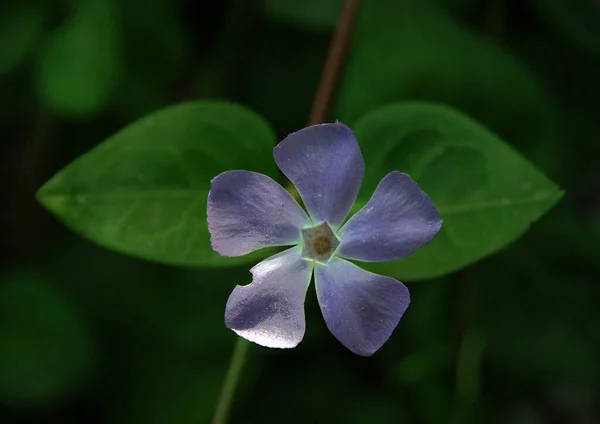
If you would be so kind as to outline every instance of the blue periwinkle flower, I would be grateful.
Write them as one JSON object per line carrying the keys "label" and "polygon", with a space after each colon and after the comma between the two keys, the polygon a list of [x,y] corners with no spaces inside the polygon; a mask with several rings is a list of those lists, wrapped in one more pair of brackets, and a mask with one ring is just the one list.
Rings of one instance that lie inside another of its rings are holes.
{"label": "blue periwinkle flower", "polygon": [[308,215],[286,190],[268,176],[250,171],[236,170],[224,172],[213,179],[208,198],[208,221],[213,249],[224,256],[240,256],[265,247],[293,246],[259,263],[251,269],[253,283],[235,287],[226,304],[225,324],[240,336],[265,347],[290,348],[297,346],[303,338],[305,330],[304,301],[314,271],[318,302],[329,330],[346,348],[359,355],[370,356],[387,341],[410,303],[410,296],[406,285],[394,279],[366,271],[346,259],[368,262],[381,262],[394,260],[407,256],[431,241],[440,230],[442,222],[431,200],[408,175],[395,171],[385,175],[366,205],[345,222],[346,218],[356,199],[364,173],[364,160],[355,136],[347,126],[339,122],[311,126],[289,135],[274,148],[274,159],[279,168],[296,187],[308,211]]}

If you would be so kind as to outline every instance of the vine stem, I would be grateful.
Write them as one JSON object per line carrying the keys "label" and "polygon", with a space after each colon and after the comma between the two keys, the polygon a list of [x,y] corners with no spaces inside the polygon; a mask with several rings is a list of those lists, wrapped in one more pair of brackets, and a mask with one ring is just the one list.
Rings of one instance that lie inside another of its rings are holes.
{"label": "vine stem", "polygon": [[314,99],[308,121],[308,125],[314,125],[324,122],[327,118],[331,101],[338,84],[339,76],[346,57],[359,7],[359,0],[345,0],[338,20],[336,30],[331,41],[326,61],[324,65],[319,84]]}
{"label": "vine stem", "polygon": [[234,349],[226,376],[220,393],[219,398],[213,419],[211,424],[226,424],[231,404],[233,400],[236,388],[242,371],[246,356],[250,344],[251,343],[238,336]]}
{"label": "vine stem", "polygon": [[[330,105],[337,87],[340,73],[346,57],[359,7],[359,0],[345,0],[337,22],[337,26],[332,38],[327,56],[308,120],[308,125],[314,125],[324,122],[327,118]],[[226,424],[230,409],[243,368],[250,343],[239,336],[236,342],[227,373],[222,386],[213,418],[212,424]]]}

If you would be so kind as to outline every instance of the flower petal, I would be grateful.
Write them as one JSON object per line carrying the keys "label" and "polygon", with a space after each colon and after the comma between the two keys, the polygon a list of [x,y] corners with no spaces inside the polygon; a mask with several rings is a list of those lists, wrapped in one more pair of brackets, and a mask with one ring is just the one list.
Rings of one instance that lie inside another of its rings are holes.
{"label": "flower petal", "polygon": [[345,260],[338,258],[333,258],[327,266],[316,266],[315,271],[315,278],[317,297],[327,326],[333,335],[345,346],[354,353],[363,356],[370,356],[380,348],[389,338],[410,303],[410,297],[407,287],[397,280],[368,272]]}
{"label": "flower petal", "polygon": [[294,247],[264,260],[251,269],[253,280],[251,284],[244,286],[236,286],[229,298],[226,306],[225,319],[225,325],[243,338],[263,346],[278,348],[291,348],[297,346],[303,338],[305,330],[304,301],[307,289],[310,283],[313,267],[312,262],[300,258],[300,247]]}
{"label": "flower petal", "polygon": [[395,260],[407,256],[422,247],[433,239],[441,229],[442,222],[436,209],[428,195],[406,174],[395,171],[386,175],[379,184],[370,200],[366,205],[347,221],[338,234],[341,239],[339,255],[345,258],[369,262],[379,262]]}
{"label": "flower petal", "polygon": [[213,250],[224,256],[240,256],[265,247],[290,245],[301,242],[301,229],[312,223],[304,211],[285,189],[269,177],[263,174],[247,171],[236,170],[225,172],[212,179],[207,205],[208,223]]}
{"label": "flower petal", "polygon": [[326,222],[336,229],[343,222],[356,199],[364,173],[364,160],[356,139],[350,128],[340,122],[310,126],[289,135],[274,148],[275,161],[281,170],[296,187],[315,223]]}

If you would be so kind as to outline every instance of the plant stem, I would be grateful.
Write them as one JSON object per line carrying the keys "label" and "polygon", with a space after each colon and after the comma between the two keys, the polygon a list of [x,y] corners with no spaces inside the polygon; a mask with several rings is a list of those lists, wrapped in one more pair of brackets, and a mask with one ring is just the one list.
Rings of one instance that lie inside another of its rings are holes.
{"label": "plant stem", "polygon": [[[308,125],[320,124],[327,119],[330,104],[336,89],[338,80],[346,55],[353,30],[360,0],[345,0],[342,8],[323,69],[308,121]],[[212,424],[226,424],[240,375],[242,371],[249,345],[247,341],[239,337],[236,343],[229,367],[221,390]]]}
{"label": "plant stem", "polygon": [[329,49],[328,54],[321,76],[320,82],[316,92],[308,122],[308,125],[314,125],[324,122],[327,118],[330,104],[337,86],[339,75],[346,57],[347,52],[359,7],[359,0],[345,0],[338,20],[336,30],[332,38]]}
{"label": "plant stem", "polygon": [[474,410],[479,392],[481,367],[485,346],[485,342],[484,338],[473,330],[466,330],[460,343],[457,359],[456,370],[456,399],[453,424],[468,424],[472,422],[474,417]]}
{"label": "plant stem", "polygon": [[230,408],[243,367],[247,351],[250,343],[241,337],[238,336],[234,349],[226,376],[221,390],[213,419],[211,424],[223,424],[227,422]]}

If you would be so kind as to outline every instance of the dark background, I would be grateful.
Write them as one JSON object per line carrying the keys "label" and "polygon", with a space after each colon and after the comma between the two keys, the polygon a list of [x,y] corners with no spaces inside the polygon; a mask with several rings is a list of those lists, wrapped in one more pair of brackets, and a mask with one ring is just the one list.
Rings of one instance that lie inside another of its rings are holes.
{"label": "dark background", "polygon": [[[582,0],[364,0],[332,117],[350,123],[376,106],[408,98],[444,102],[472,116],[503,137],[567,191],[560,204],[511,247],[458,273],[431,281],[407,282],[414,301],[389,342],[370,360],[352,355],[328,333],[311,289],[307,301],[307,335],[294,350],[269,350],[252,345],[230,418],[236,423],[314,422],[584,424],[600,422],[600,167],[600,1]],[[66,108],[49,101],[40,71],[47,46],[85,0],[2,0],[0,7],[0,119],[2,263],[0,278],[0,423],[209,423],[236,337],[223,323],[224,304],[234,285],[250,282],[249,266],[224,270],[183,270],[132,259],[96,246],[67,230],[34,202],[34,193],[44,181],[70,161],[138,117],[169,104],[193,98],[231,98],[263,114],[281,137],[305,125],[341,0],[268,0],[260,1],[122,0],[115,3],[118,61],[101,103],[89,108]],[[82,37],[81,44],[61,57],[65,62],[80,54],[108,55]],[[65,99],[83,91],[95,74],[82,67]]]}

